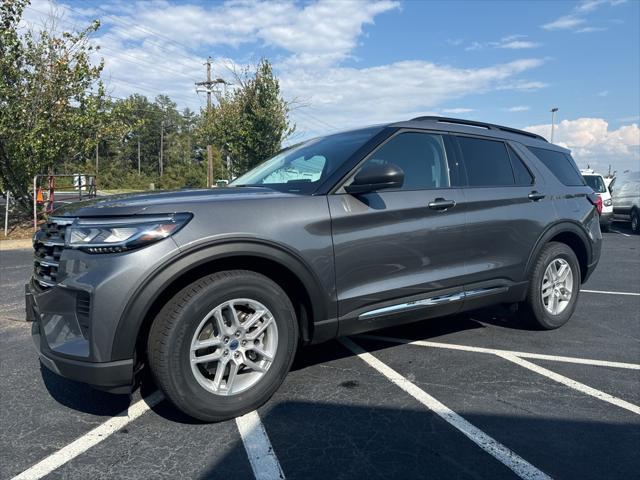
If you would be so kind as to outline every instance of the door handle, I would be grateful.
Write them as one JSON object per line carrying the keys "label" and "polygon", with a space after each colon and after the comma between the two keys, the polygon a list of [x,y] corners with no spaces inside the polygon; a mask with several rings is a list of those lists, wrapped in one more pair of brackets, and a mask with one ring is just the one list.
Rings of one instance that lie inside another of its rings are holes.
{"label": "door handle", "polygon": [[545,194],[537,192],[538,191],[532,191],[528,196],[529,199],[533,201],[538,201],[544,198],[545,198]]}
{"label": "door handle", "polygon": [[456,202],[452,200],[447,200],[443,198],[437,198],[428,204],[429,209],[444,211],[448,209],[453,208],[456,204]]}

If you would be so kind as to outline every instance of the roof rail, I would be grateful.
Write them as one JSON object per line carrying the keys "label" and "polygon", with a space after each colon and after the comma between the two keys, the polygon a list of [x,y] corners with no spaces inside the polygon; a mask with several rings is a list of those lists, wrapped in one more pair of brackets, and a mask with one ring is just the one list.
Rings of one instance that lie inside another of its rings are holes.
{"label": "roof rail", "polygon": [[469,120],[435,116],[422,116],[411,119],[411,121],[433,121],[439,123],[445,123],[469,126],[487,129],[488,130],[497,130],[526,136],[547,142],[545,138],[539,135],[529,132],[508,127],[482,122]]}

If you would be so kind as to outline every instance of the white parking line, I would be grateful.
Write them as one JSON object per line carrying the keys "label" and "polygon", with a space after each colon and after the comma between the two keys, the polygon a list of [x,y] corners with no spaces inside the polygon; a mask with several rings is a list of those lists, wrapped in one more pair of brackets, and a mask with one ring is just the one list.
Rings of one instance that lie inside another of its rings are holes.
{"label": "white parking line", "polygon": [[511,354],[505,353],[497,355],[505,359],[562,384],[576,390],[627,410],[633,413],[640,415],[640,407],[603,392],[539,366],[528,361]]}
{"label": "white parking line", "polygon": [[614,295],[633,296],[640,296],[640,293],[630,292],[608,291],[590,290],[586,289],[582,289],[579,291],[587,293],[604,294]]}
{"label": "white parking line", "polygon": [[482,449],[491,455],[523,479],[550,479],[550,477],[506,447],[470,423],[462,417],[388,366],[347,338],[340,338],[340,342],[357,356],[421,403],[463,434]]}
{"label": "white parking line", "polygon": [[631,235],[621,232],[617,230],[612,229],[609,231],[611,231],[618,234],[622,235],[626,237],[631,237]]}
{"label": "white parking line", "polygon": [[283,479],[285,478],[278,460],[272,447],[266,431],[257,412],[253,411],[236,418],[236,423],[246,451],[256,480],[266,480]]}
{"label": "white parking line", "polygon": [[425,347],[446,349],[498,355],[508,354],[523,358],[527,358],[545,360],[568,363],[580,364],[637,370],[640,370],[640,364],[589,359],[541,354],[513,351],[487,348],[437,342],[433,342],[421,340],[411,340],[392,337],[373,335],[367,335],[363,334],[358,337],[372,340],[383,341],[391,343],[406,344]]}
{"label": "white parking line", "polygon": [[163,395],[158,391],[150,395],[130,406],[125,410],[87,433],[23,472],[12,479],[13,480],[39,479],[50,473],[102,441],[148,411],[154,406],[164,399]]}

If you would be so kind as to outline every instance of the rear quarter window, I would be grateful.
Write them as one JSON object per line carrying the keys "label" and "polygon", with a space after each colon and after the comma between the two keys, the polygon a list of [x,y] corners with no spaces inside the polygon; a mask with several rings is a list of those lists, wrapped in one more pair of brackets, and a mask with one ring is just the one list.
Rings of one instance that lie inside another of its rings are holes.
{"label": "rear quarter window", "polygon": [[526,147],[554,174],[560,182],[567,186],[584,186],[585,182],[581,174],[571,156],[563,152],[555,151],[537,147]]}

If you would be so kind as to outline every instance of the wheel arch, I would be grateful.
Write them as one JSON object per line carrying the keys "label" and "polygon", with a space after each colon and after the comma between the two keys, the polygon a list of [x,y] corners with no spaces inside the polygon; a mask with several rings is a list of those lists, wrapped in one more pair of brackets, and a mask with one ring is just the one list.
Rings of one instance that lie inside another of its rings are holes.
{"label": "wheel arch", "polygon": [[577,223],[567,221],[563,221],[552,225],[540,236],[528,258],[526,272],[528,279],[535,262],[543,247],[550,242],[559,242],[568,245],[575,253],[580,267],[581,281],[584,281],[587,276],[589,266],[592,256],[592,250],[587,233],[581,225]]}
{"label": "wheel arch", "polygon": [[300,326],[302,341],[306,343],[310,342],[314,335],[314,321],[326,319],[330,316],[330,296],[312,270],[294,253],[281,246],[259,241],[245,239],[237,241],[229,241],[201,246],[187,250],[176,256],[172,261],[151,274],[138,288],[130,298],[120,319],[113,342],[111,359],[131,358],[144,352],[148,331],[154,319],[164,304],[180,290],[198,278],[218,271],[229,270],[250,270],[265,275],[280,285],[290,297],[294,305]]}

